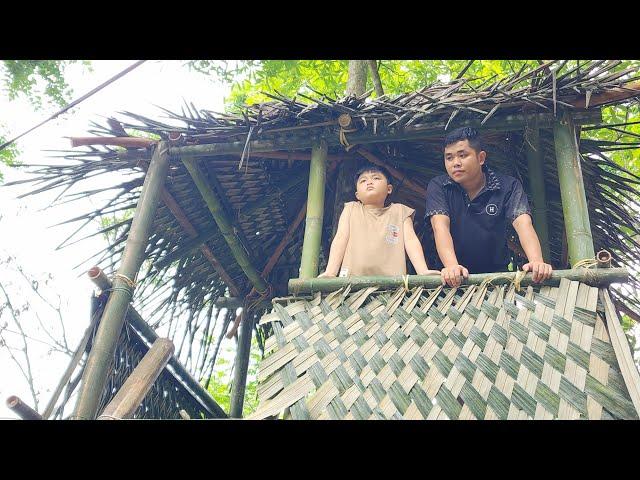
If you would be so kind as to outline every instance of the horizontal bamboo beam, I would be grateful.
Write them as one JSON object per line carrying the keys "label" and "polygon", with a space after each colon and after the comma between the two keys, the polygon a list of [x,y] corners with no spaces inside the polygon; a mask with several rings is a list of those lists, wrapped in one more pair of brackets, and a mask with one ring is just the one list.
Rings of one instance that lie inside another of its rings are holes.
{"label": "horizontal bamboo beam", "polygon": [[246,250],[238,237],[234,231],[232,224],[225,214],[224,209],[217,195],[213,190],[204,173],[194,158],[184,158],[183,162],[213,217],[230,249],[236,261],[257,291],[261,292],[265,290],[268,286],[260,274],[252,264]]}
{"label": "horizontal bamboo beam", "polygon": [[[420,140],[425,138],[440,137],[444,135],[446,122],[441,122],[409,126],[388,132],[381,132],[377,134],[367,131],[363,131],[345,134],[349,144],[365,144],[396,141]],[[320,136],[325,139],[329,147],[340,145],[339,128],[332,133],[316,134],[302,137],[281,138],[277,140],[255,140],[250,142],[250,152],[256,156],[261,152],[270,152],[295,149],[309,149]],[[510,114],[503,117],[493,117],[482,126],[483,130],[503,131],[524,129],[527,124],[537,121],[539,128],[547,128],[553,125],[555,118],[553,113],[530,113],[528,114]],[[176,157],[206,157],[231,154],[241,154],[245,149],[245,141],[238,142],[192,145],[177,147],[171,147],[169,151],[170,155]],[[602,121],[602,116],[599,109],[573,112],[575,124],[594,124]],[[454,126],[480,126],[481,118],[457,122]]]}
{"label": "horizontal bamboo beam", "polygon": [[36,411],[28,405],[22,401],[19,397],[14,395],[9,397],[6,402],[8,408],[9,408],[21,418],[24,420],[43,420],[42,416]]}
{"label": "horizontal bamboo beam", "polygon": [[132,418],[140,404],[151,388],[171,357],[174,351],[174,346],[170,339],[160,338],[154,342],[152,346],[147,352],[99,417],[98,420],[122,419]]}
{"label": "horizontal bamboo beam", "polygon": [[125,147],[132,148],[146,148],[157,143],[157,140],[135,137],[119,137],[97,136],[95,137],[69,137],[71,142],[71,147],[94,145],[104,145]]}
{"label": "horizontal bamboo beam", "polygon": [[[394,289],[405,285],[403,276],[364,276],[362,277],[342,277],[303,279],[290,279],[288,285],[289,293],[294,295],[321,292],[332,292],[351,284],[352,291],[373,286],[377,286],[383,289]],[[628,281],[629,273],[626,268],[613,268],[609,269],[582,269],[556,270],[552,272],[551,278],[542,284],[549,286],[558,286],[562,278],[574,281],[578,281],[596,287],[605,287],[612,283],[624,283]],[[494,273],[470,274],[468,279],[463,280],[462,285],[477,285],[490,279],[492,285],[510,284],[514,279],[517,272],[497,272]],[[441,277],[437,275],[420,276],[416,275],[408,275],[408,288],[420,286],[427,288],[436,288],[442,285]],[[520,282],[521,286],[533,285],[532,275],[529,271]]]}
{"label": "horizontal bamboo beam", "polygon": [[[227,415],[224,411],[211,396],[175,357],[171,357],[168,363],[175,373],[174,377],[181,382],[193,393],[195,398],[213,414],[220,418],[226,418]],[[126,321],[136,329],[146,341],[153,344],[159,337],[155,331],[147,323],[134,308],[130,305],[127,311],[126,317]],[[106,291],[112,287],[112,283],[100,268],[94,266],[89,273],[90,278],[102,291]]]}

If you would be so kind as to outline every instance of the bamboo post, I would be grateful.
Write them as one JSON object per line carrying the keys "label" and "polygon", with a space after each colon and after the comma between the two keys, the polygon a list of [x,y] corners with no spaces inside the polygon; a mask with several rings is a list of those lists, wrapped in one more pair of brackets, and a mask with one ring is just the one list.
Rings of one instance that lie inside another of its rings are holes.
{"label": "bamboo post", "polygon": [[312,158],[310,164],[308,195],[304,238],[302,250],[300,272],[300,278],[311,278],[317,276],[318,272],[319,256],[322,232],[326,176],[327,165],[326,160],[328,147],[326,141],[323,139],[313,145],[312,150]]}
{"label": "bamboo post", "polygon": [[250,358],[250,352],[253,329],[253,317],[252,312],[242,312],[244,317],[240,325],[240,330],[236,353],[236,361],[234,369],[233,382],[230,397],[230,409],[229,416],[232,418],[241,418],[243,409],[248,367]]}
{"label": "bamboo post", "polygon": [[575,133],[575,126],[570,114],[565,112],[554,125],[554,135],[556,156],[563,212],[567,235],[569,258],[570,266],[583,259],[593,259],[595,254],[584,185]]}
{"label": "bamboo post", "polygon": [[[194,395],[200,402],[219,418],[226,418],[227,416],[223,409],[186,369],[183,365],[172,356],[168,363],[174,374]],[[126,321],[138,331],[147,342],[153,343],[159,339],[157,334],[139,314],[134,307],[130,307],[127,312],[126,317]],[[93,267],[89,272],[90,279],[103,291],[110,289],[113,284],[99,267]]]}
{"label": "bamboo post", "polygon": [[43,420],[42,416],[36,411],[28,405],[21,400],[18,396],[11,396],[6,400],[7,407],[13,411],[24,420]]}
{"label": "bamboo post", "polygon": [[[437,275],[410,275],[406,276],[373,276],[351,277],[330,277],[307,279],[290,279],[288,285],[289,293],[293,295],[321,292],[328,293],[350,285],[352,291],[374,286],[380,289],[395,289],[406,286],[411,289],[420,286],[430,289],[442,286],[441,278]],[[593,269],[579,268],[564,270],[554,270],[550,279],[543,282],[542,285],[553,286],[558,286],[563,278],[573,281],[578,281],[594,287],[605,287],[613,283],[624,283],[628,281],[629,273],[626,268],[613,268]],[[512,283],[519,272],[496,272],[494,273],[470,274],[468,279],[463,279],[463,285],[478,285],[485,281],[490,281],[494,286]],[[528,272],[520,281],[520,287],[534,285],[532,273]]]}
{"label": "bamboo post", "polygon": [[533,219],[535,228],[541,244],[543,257],[549,263],[551,259],[548,232],[547,207],[544,174],[544,158],[540,141],[538,128],[536,126],[526,130],[526,147],[530,189],[533,201]]}
{"label": "bamboo post", "polygon": [[167,364],[173,353],[174,349],[174,345],[169,339],[159,338],[154,343],[99,417],[98,420],[117,419],[124,419],[131,418],[150,389],[160,374]]}
{"label": "bamboo post", "polygon": [[258,292],[262,292],[266,290],[268,286],[260,274],[252,264],[246,251],[239,239],[235,233],[231,222],[226,215],[222,204],[210,185],[207,180],[205,174],[200,167],[195,159],[191,158],[184,158],[182,160],[210,211],[215,221],[231,251],[236,261]]}
{"label": "bamboo post", "polygon": [[75,411],[73,417],[81,419],[94,419],[97,412],[98,404],[104,389],[116,346],[125,318],[133,292],[133,287],[137,274],[144,259],[144,254],[153,223],[160,194],[167,175],[169,159],[167,142],[160,142],[156,148],[146,175],[118,272],[113,282],[113,289],[107,303],[91,349],[83,376]]}

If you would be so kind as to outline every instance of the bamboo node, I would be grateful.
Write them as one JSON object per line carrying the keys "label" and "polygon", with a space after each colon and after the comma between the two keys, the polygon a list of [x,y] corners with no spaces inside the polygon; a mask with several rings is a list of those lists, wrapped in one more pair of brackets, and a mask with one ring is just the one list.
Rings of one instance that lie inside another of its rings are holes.
{"label": "bamboo node", "polygon": [[113,280],[120,279],[124,283],[126,287],[116,287],[115,283],[111,290],[114,291],[120,290],[125,291],[129,294],[132,295],[136,287],[136,282],[132,280],[125,275],[117,273],[113,275]]}

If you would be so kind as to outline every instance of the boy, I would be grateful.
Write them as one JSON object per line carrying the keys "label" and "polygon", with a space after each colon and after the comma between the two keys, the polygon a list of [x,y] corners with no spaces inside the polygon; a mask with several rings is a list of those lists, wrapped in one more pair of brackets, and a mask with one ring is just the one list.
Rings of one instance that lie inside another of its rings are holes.
{"label": "boy", "polygon": [[519,181],[511,176],[504,175],[489,169],[485,163],[486,155],[476,129],[466,127],[453,130],[444,140],[444,161],[447,174],[433,178],[429,183],[427,191],[425,220],[430,219],[438,255],[443,266],[441,272],[442,282],[450,286],[460,286],[463,277],[467,278],[469,273],[505,271],[510,260],[507,246],[507,222],[511,223],[517,233],[528,261],[523,267],[523,272],[533,271],[533,280],[538,283],[551,277],[552,266],[544,262],[539,241],[533,226],[527,197]]}
{"label": "boy", "polygon": [[406,275],[406,251],[418,275],[437,274],[440,272],[428,269],[420,242],[414,232],[413,221],[414,210],[404,205],[393,203],[385,207],[385,200],[392,191],[391,176],[384,168],[368,163],[355,173],[356,191],[355,195],[358,201],[345,203],[331,247],[326,271],[319,277],[334,277],[339,273],[339,277],[354,276],[385,275]]}

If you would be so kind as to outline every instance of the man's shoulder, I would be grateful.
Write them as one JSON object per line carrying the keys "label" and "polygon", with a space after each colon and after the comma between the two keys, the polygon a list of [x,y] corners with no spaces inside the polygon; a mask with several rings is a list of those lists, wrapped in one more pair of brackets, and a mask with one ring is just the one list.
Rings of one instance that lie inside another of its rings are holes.
{"label": "man's shoulder", "polygon": [[521,185],[521,182],[515,177],[511,175],[506,174],[494,169],[490,169],[496,179],[499,183],[502,188],[508,189],[512,188],[516,185]]}
{"label": "man's shoulder", "polygon": [[450,181],[450,178],[448,174],[443,174],[434,177],[430,180],[428,186],[436,185],[438,186],[442,186]]}

